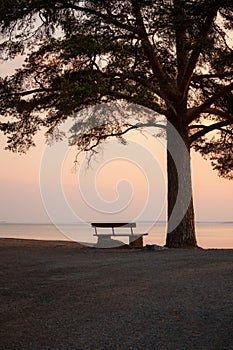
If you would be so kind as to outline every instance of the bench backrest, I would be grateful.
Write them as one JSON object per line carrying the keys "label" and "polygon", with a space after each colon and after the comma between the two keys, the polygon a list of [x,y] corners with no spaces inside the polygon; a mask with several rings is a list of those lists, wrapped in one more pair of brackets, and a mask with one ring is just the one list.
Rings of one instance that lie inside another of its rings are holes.
{"label": "bench backrest", "polygon": [[112,223],[106,222],[104,223],[91,223],[92,227],[107,228],[124,227],[129,227],[131,228],[136,227],[136,223],[122,223],[120,222],[116,223]]}

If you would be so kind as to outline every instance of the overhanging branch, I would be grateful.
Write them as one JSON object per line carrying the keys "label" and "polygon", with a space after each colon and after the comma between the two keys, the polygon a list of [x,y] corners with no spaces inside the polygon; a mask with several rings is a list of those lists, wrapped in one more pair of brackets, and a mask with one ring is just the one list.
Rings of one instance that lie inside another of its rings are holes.
{"label": "overhanging branch", "polygon": [[193,81],[198,81],[204,79],[208,79],[217,78],[222,79],[226,78],[231,77],[233,76],[233,71],[229,71],[231,72],[220,73],[210,74],[199,74],[201,75],[195,74],[193,75],[192,78]]}
{"label": "overhanging branch", "polygon": [[[233,90],[233,82],[225,86],[199,106],[194,108],[190,109],[187,114],[187,125],[191,123],[194,120],[202,113],[211,113],[209,112],[208,111],[210,106],[216,101],[220,98],[222,97],[229,92]],[[212,111],[214,110],[216,109],[212,109]],[[214,113],[212,114],[216,114],[218,113]]]}
{"label": "overhanging branch", "polygon": [[195,126],[196,125],[190,126],[190,129],[195,128],[201,128],[203,129],[199,131],[189,137],[190,143],[191,144],[195,141],[199,139],[201,137],[212,131],[217,130],[225,131],[225,130],[221,128],[225,126],[233,125],[233,120],[231,121],[227,120],[226,122],[226,120],[207,126],[203,125],[199,125]]}
{"label": "overhanging branch", "polygon": [[134,27],[131,26],[123,23],[117,20],[113,15],[111,16],[109,12],[105,14],[99,11],[97,11],[91,8],[82,6],[76,5],[73,3],[68,3],[60,2],[61,6],[61,8],[71,9],[85,13],[90,15],[91,14],[103,19],[106,23],[112,24],[117,27],[134,33],[136,32]]}
{"label": "overhanging branch", "polygon": [[224,119],[229,120],[233,120],[233,114],[228,113],[223,111],[216,108],[208,108],[202,113],[206,113],[219,116],[223,118]]}
{"label": "overhanging branch", "polygon": [[50,92],[59,91],[54,89],[38,88],[38,89],[34,89],[20,92],[5,93],[0,94],[0,96],[2,95],[3,97],[3,95],[11,97],[16,96],[17,96],[21,97],[30,95],[36,93],[46,92]]}
{"label": "overhanging branch", "polygon": [[95,143],[91,145],[89,144],[85,147],[83,147],[81,151],[90,152],[88,151],[93,151],[101,142],[101,141],[106,139],[110,137],[120,137],[132,130],[139,129],[145,127],[156,127],[164,129],[166,129],[166,126],[162,124],[158,124],[149,122],[147,123],[138,123],[134,125],[124,125],[128,127],[124,130],[118,132],[114,132],[106,134],[103,134],[96,136],[95,129],[95,128],[91,130],[89,134],[88,133],[83,135],[84,138],[89,138],[90,140],[94,137],[96,137],[96,142]]}

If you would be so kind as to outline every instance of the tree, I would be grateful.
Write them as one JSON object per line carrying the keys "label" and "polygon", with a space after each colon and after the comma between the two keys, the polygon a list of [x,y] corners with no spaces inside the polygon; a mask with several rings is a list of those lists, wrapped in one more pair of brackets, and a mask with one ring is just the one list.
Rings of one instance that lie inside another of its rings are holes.
{"label": "tree", "polygon": [[[12,76],[0,79],[2,121],[0,128],[8,137],[8,150],[24,152],[33,144],[33,136],[42,126],[47,128],[47,134],[56,133],[57,126],[73,113],[94,104],[120,100],[141,105],[166,116],[167,120],[179,133],[189,154],[192,147],[204,156],[210,158],[214,169],[222,176],[232,178],[233,161],[232,157],[233,99],[232,43],[227,36],[233,28],[233,6],[231,0],[153,0],[88,0],[79,1],[33,0],[2,0],[0,6],[1,40],[1,55],[3,60],[10,60],[21,54],[25,59],[24,66]],[[110,125],[105,124],[83,133],[83,137],[77,141],[77,146],[86,151],[111,136],[121,137],[129,129],[143,127],[143,122],[132,125],[120,120]],[[190,204],[182,220],[176,228],[168,230],[166,245],[170,247],[195,247],[197,243],[195,235],[193,201],[191,196]],[[172,214],[178,191],[178,174],[173,157],[168,151],[167,160],[168,182],[168,219]],[[191,193],[190,161],[184,164],[183,187],[184,193]],[[168,150],[177,147],[167,131]]]}

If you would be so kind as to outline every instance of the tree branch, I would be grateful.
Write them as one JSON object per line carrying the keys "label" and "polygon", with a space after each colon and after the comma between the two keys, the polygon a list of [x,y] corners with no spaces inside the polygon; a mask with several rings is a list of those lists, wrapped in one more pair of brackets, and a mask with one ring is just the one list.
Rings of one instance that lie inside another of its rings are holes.
{"label": "tree branch", "polygon": [[177,68],[178,71],[177,76],[177,84],[179,88],[180,86],[185,66],[186,66],[187,62],[187,50],[185,49],[186,41],[186,25],[184,25],[184,20],[183,22],[184,14],[184,0],[174,0],[174,8],[175,10],[174,14],[175,18],[174,19],[175,23],[174,25],[175,29],[176,43]]}
{"label": "tree branch", "polygon": [[[164,96],[162,92],[153,84],[151,80],[143,77],[140,77],[140,75],[133,72],[127,72],[119,73],[121,72],[112,73],[101,71],[98,66],[97,68],[99,73],[104,77],[109,78],[113,78],[120,77],[124,79],[127,79],[132,80],[142,86],[153,92],[155,94],[160,98],[166,101],[166,96]],[[162,113],[162,107],[161,109],[161,115]]]}
{"label": "tree branch", "polygon": [[193,72],[198,61],[201,52],[203,48],[202,46],[201,46],[203,42],[208,36],[208,34],[214,19],[216,17],[219,6],[220,5],[216,6],[216,5],[211,7],[209,13],[206,18],[206,20],[203,26],[200,34],[196,41],[196,48],[194,48],[188,61],[186,65],[180,86],[180,91],[183,96],[185,96],[188,90],[189,85],[192,78]]}
{"label": "tree branch", "polygon": [[[96,139],[97,139],[94,145],[91,145],[89,148],[85,147],[81,150],[86,152],[91,151],[95,148],[100,144],[101,140],[104,140],[109,137],[120,137],[132,130],[137,129],[144,127],[157,127],[161,128],[166,129],[166,126],[162,124],[158,124],[147,122],[149,123],[136,123],[138,124],[128,126],[128,128],[122,131],[121,131],[114,133],[115,132],[108,134],[102,134],[101,136],[97,136]],[[90,138],[96,135],[95,130],[94,128],[93,130],[93,134],[88,135]],[[85,137],[87,136],[86,134]]]}
{"label": "tree branch", "polygon": [[[208,99],[203,103],[199,106],[191,109],[190,108],[187,114],[187,125],[191,123],[194,120],[202,113],[211,113],[205,111],[216,101],[227,93],[233,90],[233,82],[225,86],[211,97]],[[218,115],[220,114],[215,113]]]}
{"label": "tree branch", "polygon": [[211,74],[195,75],[195,73],[192,77],[192,80],[195,81],[201,80],[204,79],[218,78],[220,79],[229,77],[233,76],[233,71],[229,71],[231,72],[219,73]]}
{"label": "tree branch", "polygon": [[[199,131],[189,137],[190,144],[191,144],[195,141],[201,137],[214,130],[220,130],[225,131],[225,130],[221,128],[225,126],[232,125],[233,123],[233,119],[232,121],[226,120],[228,121],[224,120],[226,121],[220,121],[222,122],[215,123],[209,126],[202,125],[198,125],[196,126],[197,128],[201,128],[203,129]],[[194,126],[190,126],[190,129],[195,128],[195,125]]]}
{"label": "tree branch", "polygon": [[135,33],[135,28],[131,26],[118,21],[115,17],[115,16],[108,14],[110,13],[105,14],[88,7],[85,7],[73,4],[74,3],[68,3],[60,2],[61,6],[61,8],[70,9],[72,9],[78,11],[83,12],[87,14],[91,14],[103,19],[106,23],[112,24],[119,28],[124,29],[131,32]]}
{"label": "tree branch", "polygon": [[202,113],[207,113],[219,116],[223,118],[223,119],[232,120],[233,120],[233,115],[229,113],[223,111],[216,108],[208,108]]}
{"label": "tree branch", "polygon": [[[9,96],[21,96],[21,97],[30,95],[35,93],[46,92],[52,92],[57,91],[59,90],[51,89],[47,89],[37,88],[39,89],[35,89],[21,92],[15,92],[7,94],[5,95]],[[2,93],[1,95],[0,93],[0,96],[5,94],[6,93]]]}
{"label": "tree branch", "polygon": [[177,98],[177,92],[173,83],[171,79],[164,71],[161,64],[159,59],[155,52],[153,47],[150,42],[144,23],[139,2],[136,0],[131,0],[133,11],[136,19],[136,23],[139,29],[139,36],[142,41],[142,44],[144,48],[145,54],[146,54],[151,65],[152,70],[155,77],[158,81],[161,90],[163,95],[165,95],[167,100],[171,101]]}

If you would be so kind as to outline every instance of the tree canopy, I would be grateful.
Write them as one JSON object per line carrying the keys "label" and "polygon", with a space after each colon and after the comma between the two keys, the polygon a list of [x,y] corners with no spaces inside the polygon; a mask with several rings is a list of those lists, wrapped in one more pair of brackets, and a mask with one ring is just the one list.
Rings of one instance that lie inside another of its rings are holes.
{"label": "tree canopy", "polygon": [[[69,117],[76,114],[76,120],[71,141],[80,150],[86,151],[91,150],[112,135],[124,142],[125,133],[133,129],[157,124],[157,113],[166,117],[167,155],[167,205],[168,221],[166,246],[171,247],[196,247],[192,194],[190,160],[190,147],[210,158],[214,169],[218,170],[219,174],[229,179],[233,178],[233,59],[233,45],[231,36],[233,28],[233,5],[231,0],[113,0],[69,0],[65,1],[47,0],[2,0],[0,4],[0,56],[3,63],[19,57],[25,62],[13,75],[0,77],[0,94],[1,98],[0,111],[0,130],[8,137],[7,148],[13,151],[26,152],[28,148],[34,144],[33,137],[41,128],[46,129],[46,137],[52,135],[58,140],[63,136],[59,131],[59,126]],[[135,105],[143,107],[137,117],[133,121],[128,112],[133,112],[133,108],[127,107],[125,113],[121,114],[122,106],[127,102],[130,107]],[[101,115],[101,106],[115,101],[119,113],[110,110]],[[95,106],[96,115],[89,113],[83,108]],[[143,108],[148,108],[156,113],[154,117],[150,112],[147,119]],[[174,127],[179,137],[174,139],[170,126]],[[178,148],[178,138],[182,141],[182,147]]]}
{"label": "tree canopy", "polygon": [[[123,1],[111,0],[70,0],[66,1],[46,0],[2,0],[0,4],[0,19],[1,41],[0,48],[1,60],[9,61],[20,55],[24,57],[24,65],[11,76],[1,78],[0,83],[1,103],[0,107],[1,119],[0,128],[8,137],[8,150],[24,152],[33,144],[33,137],[40,128],[47,128],[47,134],[56,133],[57,127],[73,113],[91,105],[119,100],[141,105],[164,115],[173,123],[175,116],[182,114],[178,123],[188,130],[188,143],[204,156],[210,158],[214,168],[218,170],[220,175],[230,178],[233,176],[233,94],[232,41],[230,37],[233,26],[233,5],[231,0],[127,0]],[[100,125],[98,130],[87,130],[82,140],[78,145],[85,150],[90,148],[90,144],[105,140],[104,135],[122,135],[128,128],[144,126],[140,124],[132,126],[125,122],[116,121],[110,125]]]}

